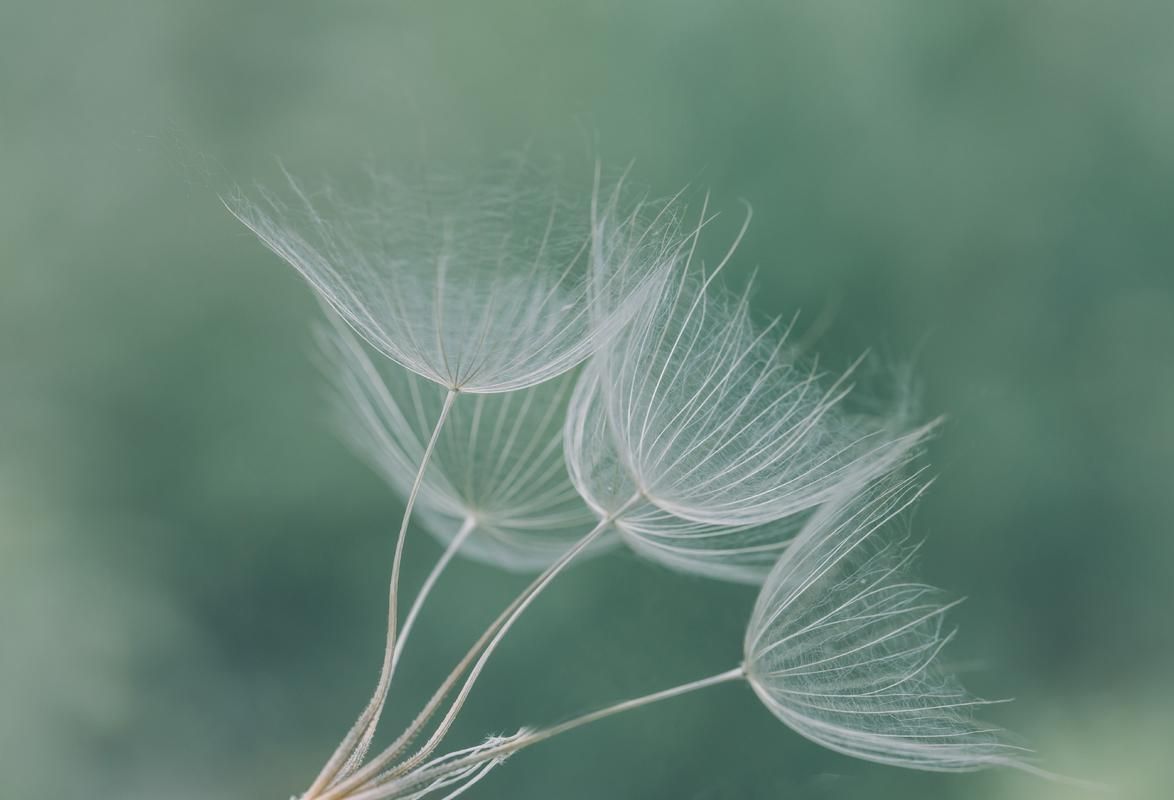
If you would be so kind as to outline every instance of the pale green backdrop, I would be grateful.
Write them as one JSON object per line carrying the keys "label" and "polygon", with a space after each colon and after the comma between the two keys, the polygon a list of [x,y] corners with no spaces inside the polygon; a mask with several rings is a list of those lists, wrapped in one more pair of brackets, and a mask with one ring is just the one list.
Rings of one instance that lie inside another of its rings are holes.
{"label": "pale green backdrop", "polygon": [[[576,159],[598,153],[661,194],[688,184],[710,188],[728,229],[749,200],[756,218],[733,272],[759,268],[758,309],[829,322],[819,346],[838,364],[868,347],[896,360],[916,354],[927,411],[950,416],[931,453],[940,478],[918,517],[927,578],[971,599],[954,615],[963,632],[950,658],[982,695],[1018,699],[991,711],[1061,772],[1115,783],[1137,800],[1169,796],[1174,720],[1174,6],[1164,2],[918,2],[472,1],[111,0],[103,3],[6,0],[0,8],[0,797],[180,800],[284,798],[302,789],[361,704],[377,670],[389,553],[400,502],[340,445],[325,420],[322,384],[309,356],[316,305],[297,278],[245,234],[215,198],[232,181],[272,180],[276,155],[302,175],[453,152],[494,154],[529,141]],[[934,776],[874,766],[825,752],[787,731],[742,688],[729,686],[597,725],[518,756],[468,796],[522,800],[986,799],[1043,800],[1084,796],[1022,775]],[[574,569],[520,623],[474,694],[458,738],[544,721],[732,665],[752,593],[666,573],[621,554]],[[399,720],[520,581],[465,562],[452,569],[421,627],[393,717]],[[413,530],[411,580],[437,548]]]}

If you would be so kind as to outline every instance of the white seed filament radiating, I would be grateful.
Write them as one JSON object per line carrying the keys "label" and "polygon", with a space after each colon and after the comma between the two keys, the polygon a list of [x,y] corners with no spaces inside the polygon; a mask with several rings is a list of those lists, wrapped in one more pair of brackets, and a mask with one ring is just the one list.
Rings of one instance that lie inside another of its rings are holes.
{"label": "white seed filament radiating", "polygon": [[530,164],[522,162],[468,184],[434,177],[414,182],[371,175],[367,191],[354,201],[329,188],[313,195],[290,177],[286,197],[260,190],[256,202],[237,192],[224,203],[267,247],[293,267],[331,308],[379,352],[407,369],[446,388],[473,394],[507,392],[543,383],[584,361],[658,291],[666,268],[674,262],[681,247],[672,203],[627,202],[622,179],[603,197],[598,176],[590,204],[568,200]]}
{"label": "white seed filament radiating", "polygon": [[900,766],[942,771],[963,771],[998,765],[1019,766],[1023,751],[1007,743],[999,730],[975,721],[972,711],[986,702],[970,697],[936,659],[953,634],[943,629],[944,614],[953,606],[937,589],[908,579],[916,549],[907,544],[902,517],[925,487],[914,477],[854,487],[816,513],[766,579],[747,631],[745,649],[746,669],[752,687],[771,711],[798,732],[830,748],[860,758]]}

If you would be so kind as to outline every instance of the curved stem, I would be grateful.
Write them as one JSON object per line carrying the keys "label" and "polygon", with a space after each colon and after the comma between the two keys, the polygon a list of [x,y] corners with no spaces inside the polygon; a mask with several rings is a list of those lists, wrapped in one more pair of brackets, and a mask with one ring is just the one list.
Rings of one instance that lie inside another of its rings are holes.
{"label": "curved stem", "polygon": [[410,632],[421,609],[436,582],[465,541],[476,527],[476,520],[471,517],[465,520],[459,530],[448,544],[421,587],[405,619],[394,648],[391,668],[393,675]]}
{"label": "curved stem", "polygon": [[395,547],[389,589],[389,606],[385,652],[380,675],[375,691],[367,706],[304,795],[302,800],[314,800],[351,760],[359,741],[369,742],[377,726],[386,698],[394,665],[394,658],[398,609],[397,605],[399,578],[405,539],[412,512],[428,463],[441,431],[458,393],[454,388],[448,390],[436,423],[424,452],[407,500]]}
{"label": "curved stem", "polygon": [[[464,521],[435,564],[420,588],[405,618],[394,645],[388,679],[388,689],[393,678],[407,640],[416,619],[432,589],[440,576],[468,537],[476,527],[476,520],[470,516]],[[361,765],[376,731],[375,725],[369,725],[363,736],[338,775],[345,778]]]}
{"label": "curved stem", "polygon": [[556,568],[548,571],[498,628],[497,632],[485,648],[472,668],[452,704],[430,737],[418,751],[392,770],[389,777],[409,771],[423,761],[433,752],[450,729],[472,688],[493,652],[523,612],[541,592],[573,559],[593,542],[606,530],[608,523],[602,522],[560,558]]}
{"label": "curved stem", "polygon": [[[641,497],[636,495],[598,524],[541,574],[509,604],[479,638],[447,677],[409,727],[381,753],[349,777],[330,787],[318,800],[339,800],[377,778],[388,780],[404,773],[416,766],[433,751],[447,732],[492,652],[523,611],[546,586],[578,555],[595,541],[619,515]],[[464,673],[472,664],[472,671],[436,730],[418,751],[385,774],[380,774],[420,734]]]}
{"label": "curved stem", "polygon": [[744,667],[740,665],[732,670],[624,701],[579,716],[555,725],[535,731],[520,739],[519,749],[532,745],[590,723],[654,703],[723,683],[744,678]]}
{"label": "curved stem", "polygon": [[497,747],[481,749],[467,756],[449,762],[430,770],[425,770],[350,796],[349,800],[386,800],[397,792],[407,790],[448,773],[509,756],[518,751],[590,723],[658,702],[745,677],[744,667],[740,665],[732,670],[610,705],[546,728],[536,730],[503,743]]}

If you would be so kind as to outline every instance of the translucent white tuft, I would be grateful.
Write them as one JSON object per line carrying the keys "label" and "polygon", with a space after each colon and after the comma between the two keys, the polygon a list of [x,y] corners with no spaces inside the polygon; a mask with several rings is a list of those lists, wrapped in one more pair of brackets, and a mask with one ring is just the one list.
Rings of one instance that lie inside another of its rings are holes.
{"label": "translucent white tuft", "polygon": [[[535,387],[504,394],[469,396],[454,404],[431,457],[416,502],[416,517],[440,540],[447,543],[460,534],[466,537],[459,547],[463,555],[510,570],[531,571],[547,567],[590,530],[597,520],[571,484],[562,451],[562,428],[574,375],[564,375]],[[369,358],[361,342],[341,324],[319,336],[327,368],[339,390],[339,415],[351,443],[399,493],[407,494],[445,396],[445,389],[401,369],[382,369]],[[608,544],[606,537],[588,552],[597,552]]]}
{"label": "translucent white tuft", "polygon": [[994,766],[1021,766],[1022,750],[1008,743],[1001,730],[975,721],[973,711],[987,702],[972,698],[937,663],[938,654],[953,634],[943,629],[943,616],[951,606],[937,589],[907,578],[917,548],[909,545],[902,529],[902,514],[926,488],[915,477],[850,488],[818,511],[787,550],[763,585],[745,639],[745,670],[750,684],[769,709],[790,727],[813,741],[848,755],[897,766],[939,771],[968,771]]}
{"label": "translucent white tuft", "polygon": [[752,324],[747,294],[735,300],[718,295],[682,269],[669,289],[601,354],[597,366],[605,409],[620,456],[646,497],[676,517],[717,525],[758,525],[813,508],[831,496],[844,476],[868,468],[874,475],[886,471],[908,447],[895,447],[883,424],[867,429],[844,418],[837,406],[850,390],[844,377],[825,386],[816,368],[805,368],[788,353],[786,332]]}
{"label": "translucent white tuft", "polygon": [[589,364],[575,387],[567,418],[564,446],[572,481],[599,518],[614,517],[613,525],[628,545],[639,554],[672,569],[722,580],[758,584],[764,578],[801,524],[802,516],[754,526],[722,526],[688,520],[674,515],[647,499],[629,502],[639,492],[634,478],[621,461],[602,405],[597,371]]}
{"label": "translucent white tuft", "polygon": [[600,197],[599,180],[590,204],[567,201],[541,172],[524,161],[471,183],[434,178],[413,183],[372,175],[367,193],[358,199],[347,199],[329,189],[312,194],[290,177],[287,198],[261,191],[256,202],[239,193],[224,202],[233,214],[304,277],[322,299],[379,352],[417,374],[444,387],[468,393],[497,393],[533,386],[569,370],[588,356],[658,290],[670,254],[681,246],[669,203],[651,213],[643,202],[621,212],[621,180],[607,197]]}
{"label": "translucent white tuft", "polygon": [[902,418],[847,413],[838,405],[848,390],[842,381],[822,389],[818,372],[800,368],[784,349],[786,336],[771,329],[759,330],[751,324],[746,296],[735,301],[717,300],[682,268],[657,303],[645,310],[590,363],[577,384],[567,420],[565,444],[570,475],[581,494],[600,517],[610,518],[634,550],[675,569],[743,582],[761,582],[811,510],[834,495],[845,479],[868,480],[900,467],[919,446],[933,426],[906,431]]}

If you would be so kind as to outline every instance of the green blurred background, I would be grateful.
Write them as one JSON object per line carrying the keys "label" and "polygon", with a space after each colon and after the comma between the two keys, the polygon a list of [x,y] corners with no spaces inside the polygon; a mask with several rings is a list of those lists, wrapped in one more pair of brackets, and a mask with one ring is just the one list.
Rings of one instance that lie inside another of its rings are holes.
{"label": "green blurred background", "polygon": [[[714,2],[121,0],[99,3],[6,1],[0,9],[0,796],[39,798],[284,798],[302,789],[363,703],[379,664],[388,562],[400,501],[340,444],[326,421],[323,382],[310,361],[310,324],[320,313],[301,282],[230,219],[215,196],[232,181],[272,180],[276,155],[302,176],[347,169],[364,160],[394,165],[418,151],[498,154],[532,138],[574,157],[594,151],[662,194],[686,184],[711,188],[730,228],[747,198],[756,217],[734,270],[760,269],[758,309],[829,322],[819,348],[839,364],[868,346],[893,359],[916,353],[928,411],[951,419],[931,450],[940,479],[918,516],[928,579],[971,599],[954,615],[963,632],[950,657],[980,694],[1018,698],[991,713],[1037,748],[1050,769],[1116,784],[1125,798],[1169,798],[1174,781],[1174,260],[1174,6],[1166,2]],[[729,685],[588,728],[521,755],[470,792],[469,798],[870,798],[1071,798],[1086,794],[1016,774],[937,776],[875,766],[831,754],[790,733],[741,688]],[[668,573],[621,554],[577,567],[523,618],[474,693],[456,740],[552,719],[731,666],[753,593]],[[400,721],[521,581],[466,561],[451,569],[414,640],[391,721]],[[409,582],[439,550],[419,529],[411,537]]]}

